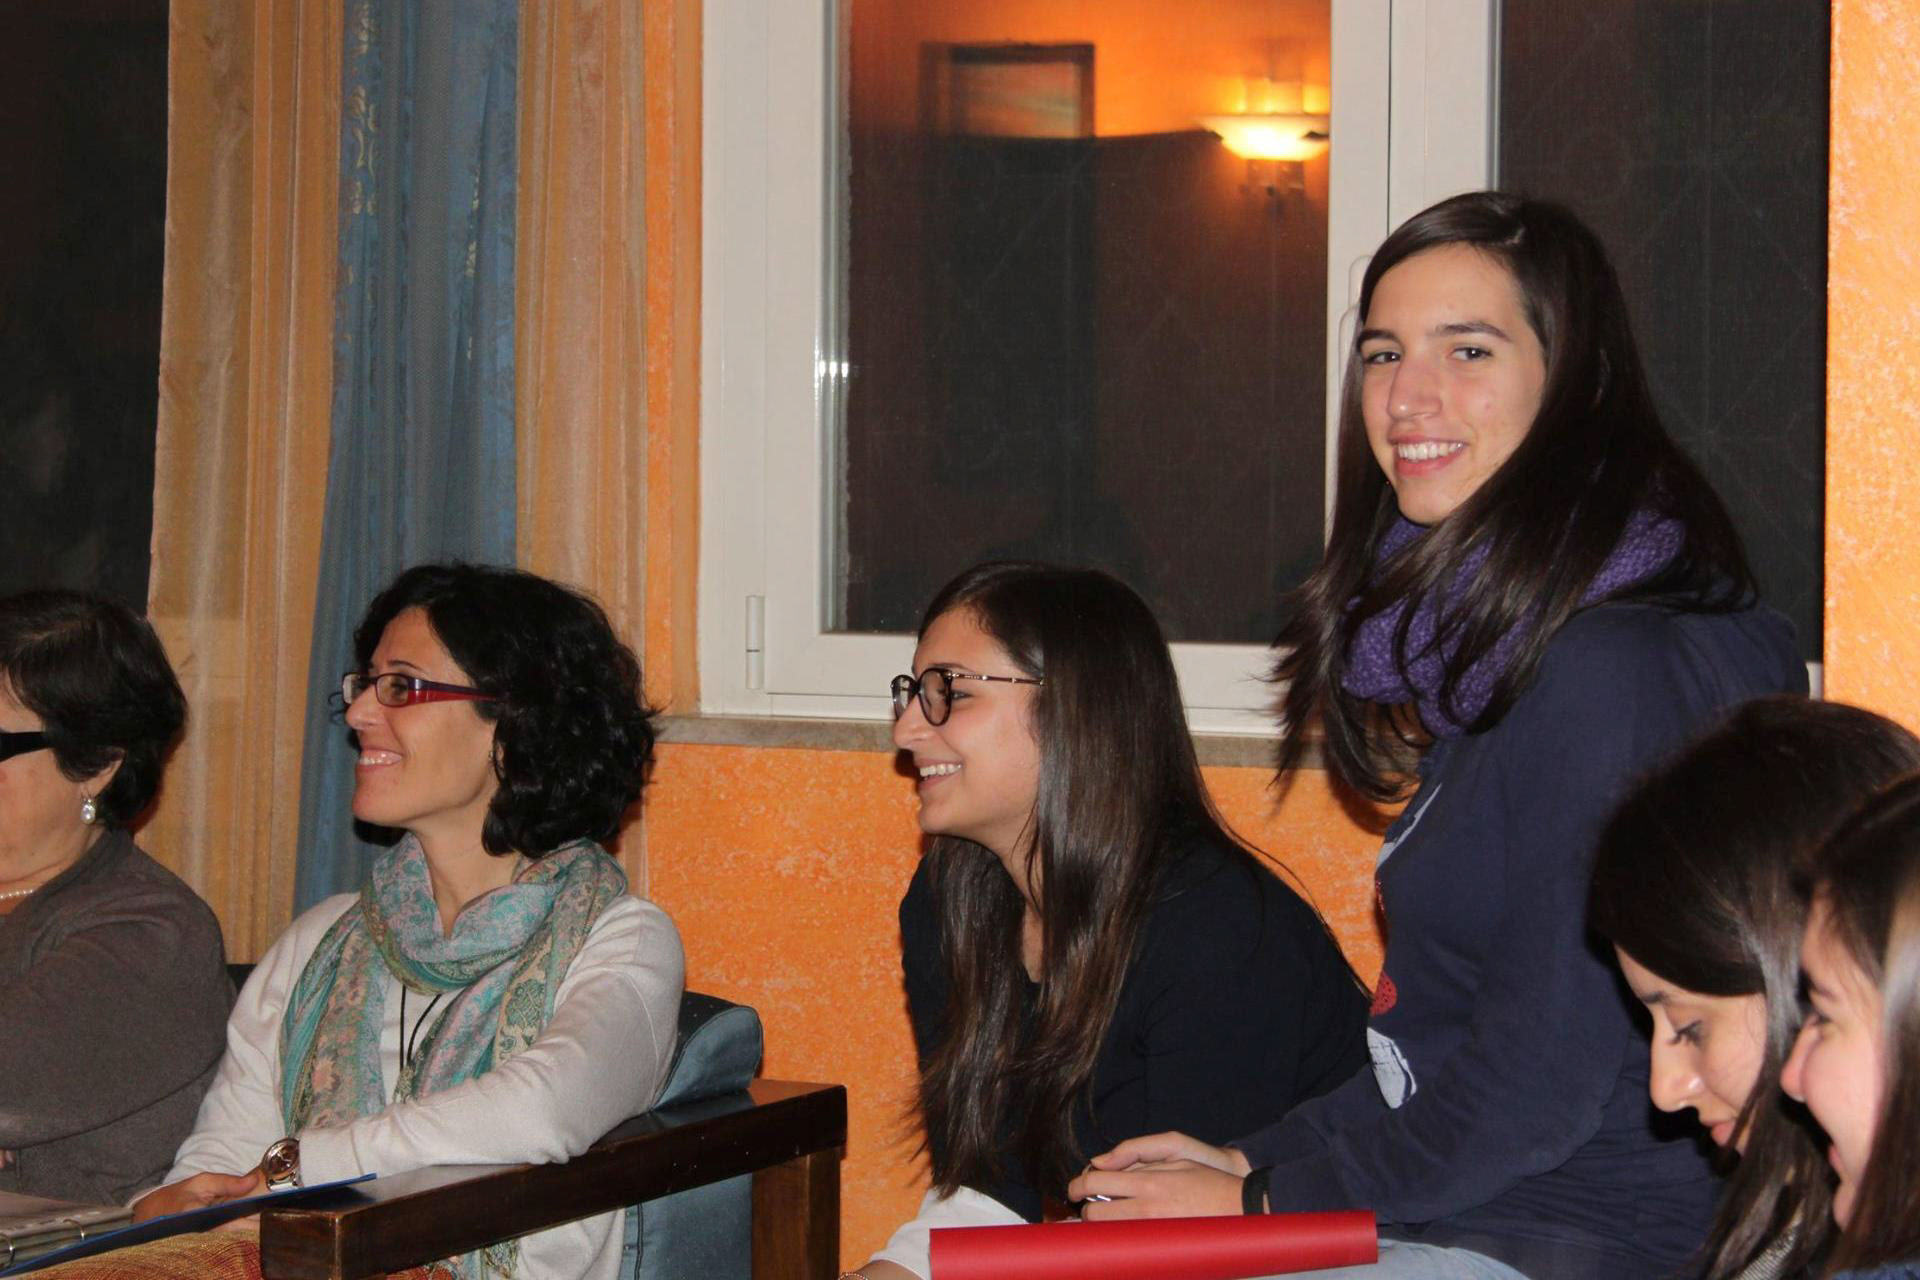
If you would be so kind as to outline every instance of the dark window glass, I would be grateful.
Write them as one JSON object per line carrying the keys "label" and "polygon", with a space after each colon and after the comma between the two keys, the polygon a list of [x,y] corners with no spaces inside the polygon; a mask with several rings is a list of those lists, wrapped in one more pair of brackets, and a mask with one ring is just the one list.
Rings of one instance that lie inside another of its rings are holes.
{"label": "dark window glass", "polygon": [[955,4],[948,0],[847,0],[843,59],[838,290],[846,373],[838,451],[834,630],[909,631],[938,585],[971,562],[994,556],[1034,557],[1106,567],[1143,592],[1175,640],[1266,643],[1277,628],[1279,595],[1319,560],[1324,510],[1327,159],[1244,160],[1200,123],[1211,114],[1323,111],[1329,65],[1327,0],[1212,0],[1189,7],[1148,0]]}
{"label": "dark window glass", "polygon": [[1502,186],[1567,202],[1597,227],[1617,262],[1653,387],[1669,428],[1710,475],[1740,525],[1766,597],[1795,621],[1805,657],[1820,657],[1822,585],[1829,7],[1811,0],[1512,0],[1502,13],[1499,166]]}
{"label": "dark window glass", "polygon": [[0,46],[8,50],[8,71],[0,87],[0,264],[0,593],[49,584],[96,590],[144,610],[148,583],[157,402],[166,170],[168,8],[166,0],[62,0],[0,6]]}

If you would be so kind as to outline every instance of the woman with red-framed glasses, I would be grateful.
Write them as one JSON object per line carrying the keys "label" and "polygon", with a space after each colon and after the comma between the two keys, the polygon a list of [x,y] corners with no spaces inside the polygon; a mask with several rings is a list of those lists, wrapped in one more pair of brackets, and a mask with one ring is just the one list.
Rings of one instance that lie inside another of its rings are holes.
{"label": "woman with red-framed glasses", "polygon": [[[655,1099],[670,1063],[685,966],[677,932],[662,910],[629,894],[621,867],[601,848],[639,795],[654,737],[637,661],[596,603],[569,588],[517,570],[453,564],[410,568],[374,600],[355,635],[355,667],[343,677],[344,718],[355,755],[354,817],[396,836],[359,893],[332,897],[302,915],[265,956],[242,992],[229,1028],[229,1051],[168,1183],[138,1204],[141,1218],[291,1185],[436,1165],[565,1160]],[[449,1261],[455,1273],[610,1278],[619,1273],[624,1237],[618,1213],[572,1223]]]}

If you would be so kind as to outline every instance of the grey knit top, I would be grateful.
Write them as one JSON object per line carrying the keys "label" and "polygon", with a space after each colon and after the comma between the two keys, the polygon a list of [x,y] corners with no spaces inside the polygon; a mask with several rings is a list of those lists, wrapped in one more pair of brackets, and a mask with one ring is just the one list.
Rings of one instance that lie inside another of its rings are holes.
{"label": "grey knit top", "polygon": [[159,1184],[189,1130],[224,1049],[224,1026],[232,997],[219,926],[209,907],[181,880],[135,847],[127,833],[111,829],[79,860],[0,921],[0,1190],[94,1203],[122,1203],[136,1191]]}

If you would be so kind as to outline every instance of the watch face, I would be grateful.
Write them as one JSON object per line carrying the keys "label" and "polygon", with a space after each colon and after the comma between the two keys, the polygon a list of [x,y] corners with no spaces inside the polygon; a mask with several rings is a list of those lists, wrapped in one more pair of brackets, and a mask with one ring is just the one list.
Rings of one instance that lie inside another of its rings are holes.
{"label": "watch face", "polygon": [[275,1141],[264,1154],[262,1161],[262,1172],[270,1187],[279,1187],[291,1184],[297,1181],[299,1165],[299,1146],[297,1140],[288,1138]]}

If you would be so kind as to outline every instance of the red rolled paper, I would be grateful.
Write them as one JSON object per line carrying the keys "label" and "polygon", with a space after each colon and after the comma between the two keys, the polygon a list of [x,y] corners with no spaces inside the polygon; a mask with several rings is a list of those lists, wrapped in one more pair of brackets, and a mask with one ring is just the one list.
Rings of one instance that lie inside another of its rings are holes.
{"label": "red rolled paper", "polygon": [[1374,1215],[1368,1211],[1056,1223],[933,1229],[930,1234],[931,1280],[1015,1280],[1027,1276],[1056,1280],[1234,1280],[1377,1262],[1378,1240]]}

